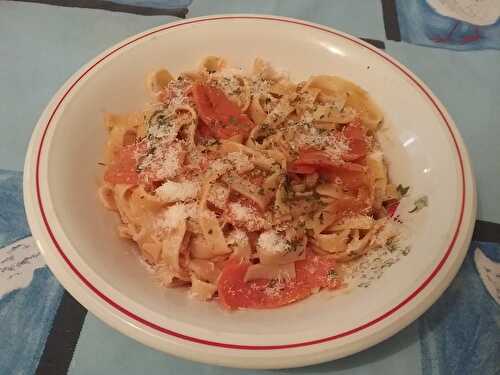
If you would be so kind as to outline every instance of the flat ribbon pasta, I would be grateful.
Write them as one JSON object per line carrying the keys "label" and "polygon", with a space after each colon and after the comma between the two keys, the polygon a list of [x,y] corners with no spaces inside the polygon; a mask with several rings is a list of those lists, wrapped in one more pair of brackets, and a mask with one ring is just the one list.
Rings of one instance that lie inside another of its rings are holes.
{"label": "flat ribbon pasta", "polygon": [[[297,83],[258,57],[249,71],[232,67],[221,56],[206,56],[195,69],[175,74],[162,67],[147,76],[146,85],[154,101],[141,112],[126,114],[106,114],[104,122],[108,135],[105,149],[104,180],[97,193],[104,207],[117,212],[121,220],[118,229],[119,237],[135,242],[143,259],[152,266],[159,281],[166,286],[189,286],[192,296],[203,301],[218,297],[224,304],[231,299],[223,293],[239,294],[242,300],[256,298],[234,307],[276,307],[303,298],[323,288],[335,288],[341,285],[343,276],[336,273],[336,262],[350,262],[379,247],[385,246],[397,233],[389,214],[408,189],[392,184],[376,134],[384,115],[365,90],[353,83],[337,76],[317,75]],[[237,283],[234,290],[221,288],[220,281]]]}

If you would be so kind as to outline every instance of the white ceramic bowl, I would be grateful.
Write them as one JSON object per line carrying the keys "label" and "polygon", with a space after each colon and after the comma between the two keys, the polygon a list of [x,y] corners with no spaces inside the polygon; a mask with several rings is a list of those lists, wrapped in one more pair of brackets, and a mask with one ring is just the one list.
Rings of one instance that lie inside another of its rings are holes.
{"label": "white ceramic bowl", "polygon": [[[416,76],[388,55],[361,40],[326,27],[292,19],[267,16],[235,15],[200,18],[168,24],[132,37],[114,46],[83,67],[58,91],[41,117],[33,134],[26,159],[24,179],[25,204],[30,226],[49,267],[67,290],[89,310],[111,326],[149,346],[185,358],[220,365],[254,368],[275,368],[307,365],[346,356],[375,344],[392,335],[413,321],[437,299],[455,275],[465,255],[474,224],[476,201],[474,182],[466,149],[452,120],[440,102]],[[429,206],[411,219],[413,250],[369,288],[354,288],[351,292],[334,296],[323,292],[304,301],[277,310],[224,313],[216,303],[204,303],[188,298],[185,290],[161,288],[138,260],[130,244],[118,238],[115,228],[117,217],[98,203],[96,192],[101,170],[97,163],[101,160],[106,134],[101,122],[104,111],[121,112],[140,109],[147,99],[144,77],[153,69],[165,66],[175,73],[190,69],[208,54],[225,56],[234,65],[249,65],[257,55],[290,72],[292,79],[299,80],[314,74],[337,74],[356,82],[366,89],[384,110],[389,128],[382,140],[394,180],[411,186],[411,192],[429,196]]]}

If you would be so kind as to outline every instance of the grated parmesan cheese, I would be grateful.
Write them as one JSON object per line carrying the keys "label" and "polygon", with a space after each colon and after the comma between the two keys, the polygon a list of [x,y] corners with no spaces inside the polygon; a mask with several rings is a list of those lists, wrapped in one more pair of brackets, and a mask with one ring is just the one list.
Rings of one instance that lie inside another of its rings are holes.
{"label": "grated parmesan cheese", "polygon": [[253,210],[240,204],[241,203],[231,203],[229,207],[232,212],[233,213],[236,220],[242,221],[246,221],[251,219],[254,214]]}
{"label": "grated parmesan cheese", "polygon": [[238,70],[230,70],[224,69],[220,71],[212,74],[209,83],[212,84],[220,89],[228,96],[234,95],[234,93],[240,91],[240,82],[237,77],[242,72]]}
{"label": "grated parmesan cheese", "polygon": [[151,150],[144,154],[138,153],[134,156],[138,162],[139,169],[143,171],[146,170],[153,172],[153,173],[157,179],[169,179],[178,175],[182,167],[184,153],[181,143],[176,143],[165,147],[163,144],[153,145],[149,141],[145,150]]}
{"label": "grated parmesan cheese", "polygon": [[283,292],[283,291],[287,285],[292,287],[296,283],[292,281],[286,281],[286,282],[281,279],[272,279],[268,284],[264,290],[264,294],[265,294],[270,297],[279,297]]}
{"label": "grated parmesan cheese", "polygon": [[191,169],[200,169],[201,166],[207,162],[207,158],[205,154],[203,153],[198,149],[190,149],[190,151],[186,156],[186,163],[188,164],[185,166]]}
{"label": "grated parmesan cheese", "polygon": [[158,164],[157,177],[160,178],[171,178],[177,176],[181,168],[181,162],[180,157],[183,151],[180,144],[176,143],[167,149],[160,159],[157,163]]}
{"label": "grated parmesan cheese", "polygon": [[226,240],[228,245],[241,246],[245,246],[247,245],[249,240],[247,234],[243,231],[240,229],[236,229],[232,231],[231,231],[228,236]]}
{"label": "grated parmesan cheese", "polygon": [[342,160],[341,156],[347,152],[349,151],[349,147],[345,138],[339,136],[334,138],[332,143],[326,145],[324,151],[334,160],[342,161],[340,160]]}
{"label": "grated parmesan cheese", "polygon": [[245,227],[249,231],[254,231],[262,229],[266,225],[266,221],[262,218],[254,208],[244,206],[237,202],[228,204],[228,216],[233,219],[233,224],[238,225]]}
{"label": "grated parmesan cheese", "polygon": [[194,203],[190,203],[186,204],[182,203],[177,203],[165,209],[156,219],[155,223],[156,229],[163,230],[167,230],[172,229],[176,227],[184,220],[191,218],[197,218],[198,214],[198,206]]}
{"label": "grated parmesan cheese", "polygon": [[324,129],[318,129],[311,124],[303,120],[296,122],[292,121],[288,123],[288,131],[289,135],[288,140],[290,146],[294,151],[298,152],[303,149],[318,149],[324,151],[333,160],[342,161],[342,155],[349,151],[349,146],[346,138],[339,134],[332,134],[332,132]]}
{"label": "grated parmesan cheese", "polygon": [[230,100],[234,102],[240,106],[242,103],[240,97],[243,93],[243,88],[242,81],[239,77],[243,75],[243,71],[239,69],[230,68],[226,68],[214,73],[210,74],[209,84],[214,86],[220,89]]}
{"label": "grated parmesan cheese", "polygon": [[169,202],[184,201],[196,198],[197,195],[200,189],[200,183],[190,181],[182,182],[167,181],[155,190],[156,195],[164,202]]}
{"label": "grated parmesan cheese", "polygon": [[266,96],[267,96],[270,90],[271,86],[270,81],[266,80],[263,79],[259,77],[256,77],[250,81],[250,88],[251,94],[257,97]]}
{"label": "grated parmesan cheese", "polygon": [[209,171],[215,174],[220,175],[221,175],[231,169],[231,165],[229,164],[227,160],[221,159],[217,159],[211,163],[209,167]]}
{"label": "grated parmesan cheese", "polygon": [[283,288],[284,287],[280,281],[278,281],[273,284],[269,286],[264,289],[264,294],[269,297],[276,297],[280,296],[281,292]]}
{"label": "grated parmesan cheese", "polygon": [[[177,132],[178,128],[171,123],[169,125],[163,126],[150,126],[148,129],[148,134],[151,139],[156,139],[156,141],[160,139],[163,144],[168,144],[174,141],[176,136],[177,136]],[[153,143],[152,141],[149,143]]]}
{"label": "grated parmesan cheese", "polygon": [[254,166],[247,155],[242,152],[232,152],[227,154],[224,158],[216,160],[210,164],[209,169],[213,174],[221,175],[233,168],[236,172],[240,174],[248,172],[254,168]]}
{"label": "grated parmesan cheese", "polygon": [[168,83],[167,87],[167,91],[169,94],[169,99],[168,105],[171,109],[185,104],[190,104],[190,100],[186,93],[191,86],[190,82],[184,79],[176,79],[178,80],[173,80]]}
{"label": "grated parmesan cheese", "polygon": [[274,254],[281,254],[285,253],[290,250],[290,245],[288,241],[274,230],[269,230],[262,233],[259,237],[257,243],[257,249],[262,252]]}

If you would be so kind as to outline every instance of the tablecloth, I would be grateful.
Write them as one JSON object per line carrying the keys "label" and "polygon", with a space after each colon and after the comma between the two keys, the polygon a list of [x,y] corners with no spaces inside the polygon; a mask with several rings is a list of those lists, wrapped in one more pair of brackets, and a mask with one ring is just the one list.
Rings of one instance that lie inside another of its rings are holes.
{"label": "tablecloth", "polygon": [[[34,2],[0,1],[0,374],[202,374],[423,374],[500,374],[500,309],[481,282],[474,264],[472,250],[479,246],[493,261],[500,261],[500,200],[497,193],[500,180],[500,29],[498,0],[419,0],[265,1],[165,0],[65,1],[50,0]],[[106,326],[80,305],[62,288],[45,265],[30,235],[22,203],[22,166],[29,137],[38,117],[50,98],[61,84],[86,61],[119,40],[148,28],[179,19],[211,14],[243,12],[274,14],[299,18],[324,24],[363,38],[400,60],[424,80],[442,101],[453,116],[469,150],[477,178],[479,201],[478,220],[471,249],[458,275],[444,295],[417,321],[395,336],[372,348],[347,358],[301,369],[270,371],[237,370],[199,364],[165,355],[143,346]]]}

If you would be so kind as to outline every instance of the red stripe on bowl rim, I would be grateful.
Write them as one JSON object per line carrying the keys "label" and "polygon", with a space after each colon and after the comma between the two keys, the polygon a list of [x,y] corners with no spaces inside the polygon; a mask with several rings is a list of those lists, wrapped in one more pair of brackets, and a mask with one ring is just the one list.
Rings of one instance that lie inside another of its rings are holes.
{"label": "red stripe on bowl rim", "polygon": [[[373,47],[352,37],[342,34],[321,26],[290,19],[285,19],[266,16],[219,16],[210,18],[197,19],[162,27],[139,36],[115,48],[102,57],[84,71],[69,87],[62,96],[51,114],[43,132],[36,158],[36,189],[37,199],[44,224],[56,249],[65,262],[73,272],[83,283],[87,287],[102,300],[128,317],[156,331],[181,339],[200,344],[230,349],[249,350],[268,350],[287,349],[308,346],[323,343],[351,335],[368,328],[389,317],[413,299],[430,283],[439,272],[449,257],[457,239],[463,220],[465,205],[465,175],[462,155],[458,143],[451,126],[447,118],[430,93],[409,73],[393,60]],[[65,253],[56,239],[46,216],[41,198],[39,174],[41,154],[48,129],[57,111],[66,97],[77,84],[84,77],[99,64],[113,54],[127,46],[154,34],[170,29],[196,23],[220,20],[230,20],[234,19],[248,19],[285,22],[319,30],[350,41],[374,53],[395,67],[416,85],[429,100],[441,116],[452,138],[458,157],[460,166],[462,190],[460,212],[458,223],[449,245],[443,257],[431,273],[409,296],[385,313],[366,323],[338,334],[319,339],[296,343],[277,345],[243,345],[211,341],[183,334],[158,325],[139,316],[117,303],[98,289],[78,270]]]}

